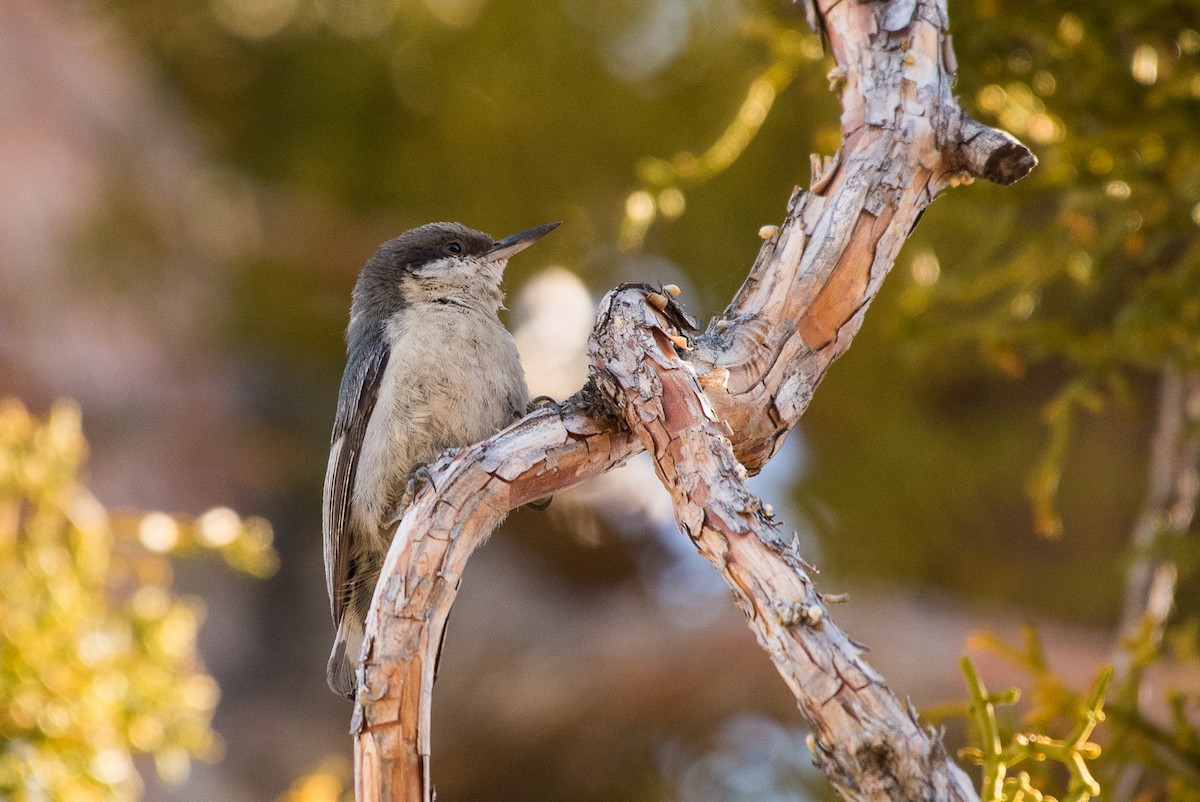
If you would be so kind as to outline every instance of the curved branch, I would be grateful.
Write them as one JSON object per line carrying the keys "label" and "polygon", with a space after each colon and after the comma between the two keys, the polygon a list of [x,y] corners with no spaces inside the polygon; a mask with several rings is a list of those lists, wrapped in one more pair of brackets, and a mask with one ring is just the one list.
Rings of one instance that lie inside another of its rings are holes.
{"label": "curved branch", "polygon": [[616,467],[640,450],[634,438],[594,411],[595,395],[585,388],[557,411],[542,409],[484,442],[442,457],[429,468],[435,484],[422,487],[401,521],[384,564],[368,617],[359,678],[359,692],[350,733],[355,737],[357,800],[424,802],[433,798],[429,766],[433,681],[444,628],[469,556],[505,518],[509,510]]}

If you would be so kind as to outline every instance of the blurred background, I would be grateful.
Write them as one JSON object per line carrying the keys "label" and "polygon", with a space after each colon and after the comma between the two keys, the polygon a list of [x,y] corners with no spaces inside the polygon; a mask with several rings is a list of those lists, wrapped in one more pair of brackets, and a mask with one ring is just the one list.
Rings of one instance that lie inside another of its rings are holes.
{"label": "blurred background", "polygon": [[[90,789],[68,798],[12,780],[35,763],[20,756],[59,725],[31,699],[65,699],[25,653],[29,697],[6,697],[0,781],[19,799],[143,797],[152,800],[334,799],[350,765],[349,704],[327,692],[323,670],[332,635],[321,564],[320,501],[351,289],[359,268],[380,242],[424,221],[459,220],[498,237],[554,219],[565,225],[508,268],[509,326],[518,329],[533,392],[566,397],[583,382],[582,351],[595,299],[621,280],[677,282],[688,311],[705,322],[733,296],[757,251],[760,226],[780,223],[792,186],[809,182],[809,155],[838,149],[838,107],[826,84],[831,63],[797,7],[768,0],[8,0],[0,4],[0,391],[43,419],[58,398],[77,402],[89,448],[81,480],[108,511],[115,548],[161,555],[95,598],[141,599],[131,615],[166,615],[167,601],[136,596],[139,583],[165,588],[199,628],[178,669],[216,680],[187,697],[216,735],[178,740],[126,720],[104,750],[80,763]],[[1042,165],[1017,187],[957,187],[925,214],[847,356],[832,368],[800,425],[754,487],[801,536],[823,591],[850,593],[834,613],[896,690],[948,727],[952,746],[963,745],[966,692],[956,658],[970,646],[994,686],[1031,682],[1070,704],[1103,664],[1144,646],[1125,681],[1128,762],[1109,764],[1101,781],[1154,798],[1198,799],[1196,630],[1185,627],[1200,607],[1192,534],[1200,309],[1200,3],[962,0],[950,5],[963,106],[1029,143]],[[824,798],[793,702],[714,573],[677,533],[646,462],[560,497],[545,514],[521,509],[473,560],[450,624],[434,706],[434,778],[444,800],[795,800]],[[1130,566],[1166,568],[1175,611],[1138,631],[1141,608],[1125,611]],[[1046,664],[1020,644],[1025,623],[1037,628]],[[26,599],[12,583],[2,588],[9,622]],[[1146,480],[1155,466],[1167,472],[1165,499]],[[62,531],[88,530],[72,506]],[[141,781],[115,755],[128,747]]]}

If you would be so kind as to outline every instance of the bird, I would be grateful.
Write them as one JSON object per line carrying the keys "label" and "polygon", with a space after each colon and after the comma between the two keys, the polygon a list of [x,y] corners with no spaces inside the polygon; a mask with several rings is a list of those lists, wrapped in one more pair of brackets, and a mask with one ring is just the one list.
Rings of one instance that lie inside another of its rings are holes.
{"label": "bird", "polygon": [[327,680],[332,692],[355,699],[357,668],[369,606],[395,528],[417,474],[444,451],[474,444],[525,415],[531,403],[515,340],[497,317],[505,299],[500,285],[508,260],[560,225],[552,222],[499,240],[459,223],[439,222],[413,228],[382,244],[362,267],[353,290],[346,333],[347,361],[340,386],[324,487],[322,524],[326,583],[336,635],[328,663]]}

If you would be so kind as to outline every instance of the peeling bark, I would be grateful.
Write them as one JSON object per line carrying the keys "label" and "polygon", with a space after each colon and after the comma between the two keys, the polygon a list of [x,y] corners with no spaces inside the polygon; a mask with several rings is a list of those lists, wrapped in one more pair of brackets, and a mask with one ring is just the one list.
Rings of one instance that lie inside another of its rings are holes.
{"label": "peeling bark", "polygon": [[745,487],[746,469],[735,459],[725,424],[716,417],[692,365],[684,360],[674,339],[683,310],[654,311],[645,301],[645,289],[628,288],[609,295],[600,317],[625,321],[621,326],[598,326],[593,351],[600,387],[655,461],[657,473],[673,496],[678,525],[726,580],[762,646],[793,693],[812,732],[809,742],[816,762],[846,800],[965,800],[977,798],[967,776],[951,762],[937,737],[929,734],[861,657],[859,647],[832,621],[824,600],[812,584],[794,534],[784,536],[770,509]]}
{"label": "peeling bark", "polygon": [[595,393],[586,388],[555,411],[539,410],[483,443],[443,456],[429,468],[435,484],[422,487],[401,522],[383,567],[368,620],[351,734],[355,737],[355,787],[357,800],[422,801],[433,799],[429,765],[433,679],[444,628],[468,558],[502,521],[509,510],[616,467],[640,450],[634,437],[597,410]]}
{"label": "peeling bark", "polygon": [[814,760],[846,798],[855,800],[976,799],[965,774],[948,759],[937,737],[924,730],[860,656],[858,647],[833,623],[792,540],[777,533],[764,506],[744,489],[743,477],[762,468],[803,413],[830,364],[845,351],[919,215],[944,188],[980,177],[1008,184],[1030,171],[1036,160],[1016,139],[967,118],[951,96],[954,61],[943,0],[822,0],[805,4],[811,25],[826,34],[837,65],[831,76],[841,96],[843,148],[833,160],[817,160],[811,189],[794,191],[783,224],[768,235],[745,282],[725,312],[692,344],[681,333],[690,325],[680,306],[645,287],[626,287],[605,296],[592,339],[592,379],[558,411],[542,409],[482,443],[443,457],[430,468],[435,486],[422,488],[399,526],[371,607],[354,722],[358,800],[431,800],[429,747],[433,675],[441,635],[467,559],[509,510],[604,472],[646,448],[674,499],[679,525],[729,582],[754,631],[792,691],[812,734]]}

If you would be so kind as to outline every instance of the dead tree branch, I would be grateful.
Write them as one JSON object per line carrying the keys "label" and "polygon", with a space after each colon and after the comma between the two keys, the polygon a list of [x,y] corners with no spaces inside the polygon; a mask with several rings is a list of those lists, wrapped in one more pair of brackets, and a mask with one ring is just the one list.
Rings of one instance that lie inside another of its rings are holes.
{"label": "dead tree branch", "polygon": [[[813,729],[809,744],[815,760],[846,800],[974,800],[974,791],[965,773],[953,764],[938,738],[930,735],[861,657],[859,647],[832,621],[823,600],[811,582],[794,534],[785,538],[778,529],[771,508],[750,493],[744,482],[748,471],[735,459],[728,437],[730,431],[715,416],[692,366],[680,357],[678,321],[683,312],[672,304],[659,312],[648,289],[632,288],[609,294],[601,310],[593,356],[600,373],[599,383],[654,460],[658,475],[673,496],[678,524],[699,550],[722,574],[760,643],[795,696],[803,716]],[[606,325],[617,318],[623,325]]]}
{"label": "dead tree branch", "polygon": [[981,177],[1008,183],[1028,173],[1037,162],[1029,151],[1004,132],[986,127],[966,116],[950,93],[954,63],[944,2],[899,0],[888,3],[830,0],[816,4],[816,15],[829,39],[836,63],[830,79],[840,88],[843,148],[832,160],[815,158],[811,188],[794,192],[779,233],[768,236],[746,281],[722,316],[702,337],[694,360],[728,379],[705,387],[718,415],[734,429],[736,456],[754,473],[774,454],[807,406],[827,367],[847,349],[902,245],[929,204],[944,188]]}
{"label": "dead tree branch", "polygon": [[630,287],[607,295],[592,338],[593,379],[558,412],[540,410],[483,443],[442,458],[431,468],[435,486],[423,489],[399,526],[368,619],[361,687],[354,723],[358,800],[431,800],[429,754],[433,673],[442,632],[468,557],[511,509],[606,471],[644,448],[651,450],[660,476],[674,495],[679,524],[729,581],[758,636],[793,692],[813,733],[814,759],[848,799],[974,799],[976,794],[933,736],[920,727],[829,618],[790,539],[781,538],[740,480],[767,462],[802,414],[829,365],[846,350],[917,218],[944,188],[979,177],[1009,184],[1033,168],[1034,156],[1011,137],[967,118],[950,93],[954,69],[944,0],[822,0],[806,5],[812,25],[826,33],[837,65],[830,77],[840,87],[843,147],[834,159],[817,160],[811,188],[793,192],[784,223],[769,234],[745,283],[726,311],[684,354],[683,312],[664,295]]}
{"label": "dead tree branch", "polygon": [[359,680],[360,690],[351,729],[355,739],[355,789],[358,802],[428,802],[432,797],[429,763],[433,680],[441,639],[469,555],[482,544],[510,510],[615,467],[640,450],[635,438],[599,410],[594,393],[586,389],[561,405],[561,415],[549,409],[536,412],[484,442],[442,458],[430,467],[435,485],[423,487],[402,520],[382,570],[369,617]]}

